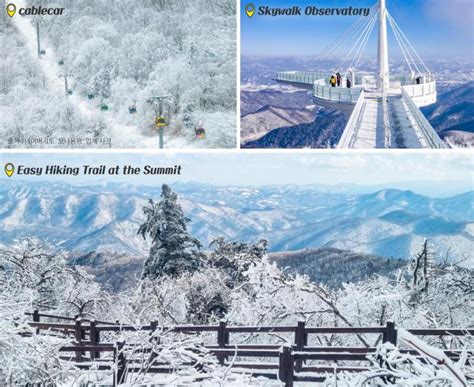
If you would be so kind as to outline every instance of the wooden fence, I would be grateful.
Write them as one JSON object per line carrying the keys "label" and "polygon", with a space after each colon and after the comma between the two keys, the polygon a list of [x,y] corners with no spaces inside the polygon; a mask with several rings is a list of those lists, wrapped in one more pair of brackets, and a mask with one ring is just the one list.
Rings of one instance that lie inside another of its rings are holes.
{"label": "wooden fence", "polygon": [[[159,327],[156,321],[138,328],[130,325],[122,325],[118,322],[95,321],[76,317],[65,317],[40,313],[36,310],[31,314],[33,322],[29,324],[38,331],[60,332],[74,339],[73,345],[64,347],[59,351],[75,355],[62,356],[62,359],[74,361],[77,367],[86,369],[90,367],[90,362],[95,361],[98,365],[98,370],[112,370],[112,361],[117,364],[117,370],[114,376],[114,386],[124,382],[126,373],[145,372],[133,359],[127,359],[123,349],[127,343],[121,342],[109,343],[103,342],[104,332],[145,331],[153,332],[159,330],[176,333],[197,334],[208,332],[215,333],[216,344],[204,346],[208,351],[215,356],[221,365],[230,365],[237,370],[250,372],[255,376],[262,376],[280,380],[287,387],[292,387],[295,381],[316,382],[323,381],[325,373],[346,372],[360,372],[366,370],[365,366],[360,366],[360,362],[368,362],[367,355],[375,353],[376,347],[364,347],[308,346],[308,338],[312,335],[357,335],[377,335],[382,341],[397,345],[397,331],[394,323],[388,321],[385,326],[365,327],[307,327],[302,320],[295,326],[261,326],[257,327],[239,326],[230,326],[223,320],[216,326],[200,325],[184,325],[165,328]],[[278,345],[270,344],[231,344],[231,335],[244,333],[255,334],[293,334],[293,344]],[[474,329],[407,329],[415,336],[463,336],[474,335]],[[173,371],[169,364],[152,362],[146,369],[146,373],[169,373]],[[228,362],[235,357],[244,358],[259,358],[278,359],[272,363],[259,361],[251,362]],[[453,360],[459,360],[461,351],[447,350],[443,352]],[[63,323],[41,322],[41,318],[53,319],[69,322]],[[335,363],[341,361],[358,363],[353,366],[340,366]],[[327,365],[305,365],[311,361],[318,361]],[[404,352],[418,355],[416,351],[405,350]],[[109,353],[109,362],[102,355]],[[198,366],[190,363],[182,365],[191,366]],[[474,352],[469,352],[471,359]],[[149,348],[150,356],[154,355]]]}

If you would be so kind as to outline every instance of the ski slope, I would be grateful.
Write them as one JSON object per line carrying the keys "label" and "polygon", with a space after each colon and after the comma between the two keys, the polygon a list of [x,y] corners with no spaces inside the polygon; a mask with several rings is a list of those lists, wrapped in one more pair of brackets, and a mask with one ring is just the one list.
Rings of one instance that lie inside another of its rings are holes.
{"label": "ski slope", "polygon": [[[151,124],[149,128],[142,128],[138,126],[123,122],[120,116],[115,114],[111,111],[101,111],[97,101],[90,101],[84,96],[75,93],[66,97],[64,78],[59,76],[66,70],[57,63],[59,59],[45,36],[41,35],[41,47],[46,50],[46,54],[38,58],[37,51],[37,45],[36,28],[30,17],[23,17],[18,14],[11,20],[22,37],[33,61],[38,64],[43,74],[47,88],[63,98],[67,98],[76,111],[88,120],[102,124],[107,130],[106,136],[111,137],[111,148],[159,148],[159,138],[158,131]],[[206,133],[206,139],[194,139],[194,133],[174,133],[165,127],[164,148],[208,148],[223,147],[222,142],[227,143],[227,147],[235,147],[235,142],[229,141],[228,133],[235,133],[235,118],[231,112],[219,112],[213,113],[203,112],[199,117],[204,122]],[[29,6],[25,0],[19,0],[15,2],[17,9]],[[74,89],[74,77],[68,78],[69,89]]]}

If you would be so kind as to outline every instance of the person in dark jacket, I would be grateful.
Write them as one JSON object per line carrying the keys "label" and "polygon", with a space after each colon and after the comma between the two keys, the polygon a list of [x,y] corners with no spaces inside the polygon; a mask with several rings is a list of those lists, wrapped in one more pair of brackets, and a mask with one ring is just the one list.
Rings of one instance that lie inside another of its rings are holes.
{"label": "person in dark jacket", "polygon": [[351,82],[349,78],[347,78],[346,82],[346,86],[347,88],[351,88],[352,84],[351,86]]}
{"label": "person in dark jacket", "polygon": [[341,84],[341,75],[338,71],[336,74],[337,86],[339,87]]}

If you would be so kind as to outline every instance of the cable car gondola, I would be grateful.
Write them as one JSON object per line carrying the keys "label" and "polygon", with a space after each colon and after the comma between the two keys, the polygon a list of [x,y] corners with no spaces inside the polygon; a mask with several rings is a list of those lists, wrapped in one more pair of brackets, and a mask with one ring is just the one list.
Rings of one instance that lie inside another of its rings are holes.
{"label": "cable car gondola", "polygon": [[163,127],[167,125],[166,120],[163,116],[157,116],[155,119],[155,126],[159,128]]}
{"label": "cable car gondola", "polygon": [[58,63],[58,64],[62,66],[63,64],[64,66],[64,60],[61,59]]}
{"label": "cable car gondola", "polygon": [[87,97],[88,97],[89,100],[95,99],[93,98],[95,97],[93,93],[88,93]]}
{"label": "cable car gondola", "polygon": [[195,138],[198,139],[205,139],[206,135],[206,134],[202,120],[201,122],[200,120],[195,128]]}
{"label": "cable car gondola", "polygon": [[200,127],[195,129],[195,135],[196,139],[205,139],[206,136],[205,129]]}
{"label": "cable car gondola", "polygon": [[73,90],[69,89],[68,88],[67,93],[68,95],[72,95],[73,94]]}
{"label": "cable car gondola", "polygon": [[108,111],[109,108],[107,104],[103,103],[101,105],[101,111]]}
{"label": "cable car gondola", "polygon": [[128,109],[129,109],[129,113],[131,114],[135,114],[137,113],[136,102],[135,100],[134,103],[131,105],[130,105]]}

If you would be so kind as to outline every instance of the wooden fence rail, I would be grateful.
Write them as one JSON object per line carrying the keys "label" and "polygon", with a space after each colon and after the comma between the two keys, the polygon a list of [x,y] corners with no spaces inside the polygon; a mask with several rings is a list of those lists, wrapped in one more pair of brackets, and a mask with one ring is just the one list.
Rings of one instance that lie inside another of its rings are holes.
{"label": "wooden fence rail", "polygon": [[[126,359],[126,343],[121,342],[109,343],[102,342],[104,332],[141,331],[159,331],[190,334],[197,334],[205,332],[216,333],[216,344],[204,346],[223,365],[229,365],[240,370],[251,370],[252,374],[281,380],[287,387],[291,387],[295,381],[317,382],[324,379],[323,373],[346,372],[360,372],[366,370],[360,363],[368,362],[368,355],[375,353],[376,347],[334,347],[308,346],[309,335],[378,335],[383,341],[397,345],[397,331],[394,323],[388,321],[386,326],[362,327],[306,327],[305,322],[301,321],[295,326],[265,327],[249,326],[230,326],[223,320],[217,326],[195,325],[185,325],[170,327],[159,327],[156,321],[141,327],[85,319],[42,314],[36,310],[30,314],[34,319],[29,325],[38,331],[62,332],[74,339],[73,345],[62,347],[60,352],[73,354],[61,358],[75,362],[80,369],[90,367],[86,362],[99,361],[99,370],[112,370],[112,364],[116,364],[117,368],[114,377],[114,387],[123,382],[127,372],[144,372],[135,359]],[[231,335],[243,333],[261,334],[270,333],[287,333],[293,335],[293,342],[282,345],[270,344],[231,344]],[[415,336],[474,336],[474,329],[444,329],[407,329]],[[147,373],[168,373],[173,371],[169,365],[153,362],[145,368]],[[250,362],[228,362],[236,357],[243,358],[262,358],[279,359],[274,363]],[[461,351],[445,350],[445,354],[453,360],[459,360]],[[357,362],[359,366],[333,366],[334,362]],[[40,322],[41,318],[64,320],[72,323]],[[149,353],[151,362],[157,355],[152,349],[142,349],[140,353]],[[331,363],[327,365],[322,364],[306,366],[311,361]],[[403,350],[403,352],[417,355],[416,351]],[[468,351],[468,356],[472,359],[473,351]],[[107,353],[111,355],[107,358],[102,357]]]}

